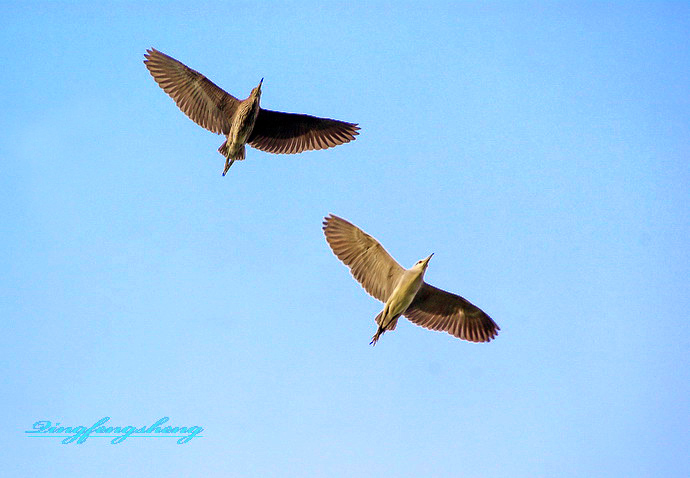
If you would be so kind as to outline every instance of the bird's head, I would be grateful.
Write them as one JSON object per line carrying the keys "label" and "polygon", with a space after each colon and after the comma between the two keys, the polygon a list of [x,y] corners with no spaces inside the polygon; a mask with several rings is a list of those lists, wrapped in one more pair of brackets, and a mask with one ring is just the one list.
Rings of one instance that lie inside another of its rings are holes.
{"label": "bird's head", "polygon": [[250,97],[251,97],[257,100],[260,99],[261,93],[261,89],[263,81],[263,77],[258,85],[252,90]]}
{"label": "bird's head", "polygon": [[417,262],[414,267],[417,268],[422,269],[420,270],[425,271],[427,268],[430,260],[434,254],[432,252],[432,254],[428,256],[428,257]]}

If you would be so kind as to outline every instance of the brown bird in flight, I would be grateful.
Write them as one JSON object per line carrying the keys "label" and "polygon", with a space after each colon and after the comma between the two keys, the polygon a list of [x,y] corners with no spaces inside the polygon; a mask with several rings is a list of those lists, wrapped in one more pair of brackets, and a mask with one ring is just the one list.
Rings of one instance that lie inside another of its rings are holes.
{"label": "brown bird in flight", "polygon": [[422,281],[432,255],[418,262],[411,268],[406,270],[393,259],[377,240],[346,220],[331,214],[324,218],[323,229],[328,243],[337,257],[350,269],[353,276],[368,293],[385,304],[384,308],[375,318],[378,328],[370,343],[374,346],[384,332],[395,329],[399,317],[403,315],[415,324],[431,330],[444,331],[456,337],[473,342],[488,342],[495,338],[500,328],[488,315],[465,299],[459,296],[434,287]]}
{"label": "brown bird in flight", "polygon": [[280,154],[292,154],[310,150],[325,149],[352,141],[358,133],[359,128],[357,124],[302,114],[285,113],[263,109],[259,106],[263,79],[245,100],[239,100],[216,85],[203,75],[171,57],[152,48],[146,51],[144,63],[154,79],[188,117],[201,126],[214,133],[226,135],[226,140],[218,150],[226,159],[223,177],[234,161],[245,159],[245,144],[266,152]]}

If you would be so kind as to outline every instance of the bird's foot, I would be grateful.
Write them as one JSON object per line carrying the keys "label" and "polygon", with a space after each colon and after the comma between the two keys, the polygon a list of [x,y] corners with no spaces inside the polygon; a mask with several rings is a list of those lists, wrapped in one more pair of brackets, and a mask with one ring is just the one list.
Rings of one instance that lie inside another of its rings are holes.
{"label": "bird's foot", "polygon": [[225,176],[232,165],[234,163],[235,159],[230,160],[229,158],[226,158],[226,161],[224,170],[222,174],[222,176]]}
{"label": "bird's foot", "polygon": [[370,345],[375,346],[383,332],[382,330],[379,330],[372,338]]}

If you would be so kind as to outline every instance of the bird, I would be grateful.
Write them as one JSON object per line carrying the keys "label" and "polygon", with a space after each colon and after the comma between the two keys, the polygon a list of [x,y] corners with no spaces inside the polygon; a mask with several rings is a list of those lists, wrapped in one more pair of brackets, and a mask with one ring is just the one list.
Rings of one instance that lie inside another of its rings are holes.
{"label": "bird", "polygon": [[369,294],[385,304],[383,309],[375,318],[378,328],[370,343],[374,346],[384,333],[395,329],[399,317],[404,316],[417,325],[431,330],[444,331],[458,338],[473,342],[488,342],[496,337],[500,328],[486,313],[462,297],[427,284],[423,279],[433,253],[424,259],[420,260],[409,269],[403,268],[383,247],[377,240],[348,221],[330,213],[323,221],[323,229],[327,242],[338,259],[348,266],[353,276]]}
{"label": "bird", "polygon": [[144,63],[158,85],[174,100],[177,105],[190,119],[211,132],[226,135],[226,140],[218,150],[226,159],[223,177],[235,161],[245,159],[245,144],[266,152],[280,154],[292,154],[310,150],[325,149],[353,141],[358,134],[358,124],[307,115],[281,112],[264,109],[260,107],[263,78],[246,99],[240,100],[223,90],[202,74],[188,67],[179,61],[151,47],[146,51]]}

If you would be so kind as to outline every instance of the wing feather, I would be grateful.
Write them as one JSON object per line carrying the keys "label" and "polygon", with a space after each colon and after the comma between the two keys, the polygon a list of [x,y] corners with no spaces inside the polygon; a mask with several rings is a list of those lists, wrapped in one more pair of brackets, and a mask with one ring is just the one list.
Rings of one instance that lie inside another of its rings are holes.
{"label": "wing feather", "polygon": [[358,133],[359,128],[357,124],[302,114],[286,113],[263,109],[260,109],[254,128],[248,142],[253,147],[266,152],[280,154],[294,154],[309,150],[319,150],[334,147],[352,141]]}
{"label": "wing feather", "polygon": [[174,58],[152,48],[146,51],[144,62],[151,75],[159,85],[175,102],[180,109],[191,119],[199,125],[215,133],[228,135],[230,129],[230,124],[232,116],[237,108],[239,100],[216,85],[202,74],[188,67]]}
{"label": "wing feather", "polygon": [[415,298],[403,315],[415,324],[431,330],[445,331],[456,337],[473,342],[488,342],[495,338],[500,328],[488,315],[465,299],[459,296],[434,287],[424,282]]}
{"label": "wing feather", "polygon": [[377,240],[346,220],[331,214],[324,219],[323,226],[326,239],[335,254],[345,265],[349,267],[353,276],[370,295],[383,302],[387,301],[405,270],[394,260]]}

